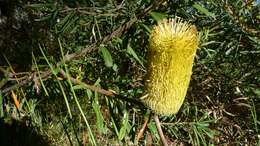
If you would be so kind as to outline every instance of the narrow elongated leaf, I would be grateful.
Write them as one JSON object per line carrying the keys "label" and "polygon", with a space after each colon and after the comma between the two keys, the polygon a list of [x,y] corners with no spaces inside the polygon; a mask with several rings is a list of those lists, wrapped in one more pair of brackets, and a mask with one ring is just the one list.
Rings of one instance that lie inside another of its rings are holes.
{"label": "narrow elongated leaf", "polygon": [[[99,132],[105,133],[107,129],[104,123],[104,119],[101,111],[100,106],[98,99],[99,95],[96,91],[94,94],[94,99],[92,103],[92,106],[94,111],[96,115],[96,125]],[[98,78],[94,85],[96,86],[100,86],[99,82],[100,83],[101,82],[100,78]],[[88,96],[92,97],[91,96],[92,92],[87,94],[89,95]]]}
{"label": "narrow elongated leaf", "polygon": [[134,57],[135,60],[139,62],[137,63],[139,63],[144,67],[143,63],[139,58],[133,49],[129,44],[127,48],[127,53]]}
{"label": "narrow elongated leaf", "polygon": [[215,18],[215,14],[210,12],[204,7],[201,5],[197,3],[196,3],[192,5],[193,7],[202,13],[210,17]]}
{"label": "narrow elongated leaf", "polygon": [[100,107],[96,98],[94,102],[93,100],[92,106],[94,111],[96,115],[96,126],[99,132],[105,133],[106,131],[104,124],[104,119],[100,110]]}
{"label": "narrow elongated leaf", "polygon": [[146,31],[150,33],[151,32],[151,28],[143,23],[139,25],[144,28]]}
{"label": "narrow elongated leaf", "polygon": [[163,19],[167,18],[167,14],[156,12],[151,12],[150,14],[155,21],[158,22]]}
{"label": "narrow elongated leaf", "polygon": [[118,135],[119,140],[123,140],[123,139],[128,133],[129,131],[130,133],[131,126],[128,121],[129,120],[128,115],[129,117],[127,110],[126,112],[125,110],[124,115],[122,123],[122,126],[119,132],[119,137]]}
{"label": "narrow elongated leaf", "polygon": [[119,134],[119,138],[118,136],[119,140],[123,140],[123,138],[124,138],[126,134],[126,130],[127,130],[125,126],[124,126],[120,129]]}
{"label": "narrow elongated leaf", "polygon": [[48,4],[32,4],[28,5],[28,7],[35,8],[35,9],[39,9],[51,7],[55,7],[55,5],[50,3]]}
{"label": "narrow elongated leaf", "polygon": [[152,134],[153,135],[158,139],[159,139],[158,130],[157,132],[156,124],[154,122],[150,122],[148,125],[148,127]]}
{"label": "narrow elongated leaf", "polygon": [[76,13],[72,12],[70,13],[56,25],[58,29],[59,32],[64,32],[62,33],[67,32],[68,32],[72,31],[75,26],[74,25],[75,21],[79,18],[74,14]]}
{"label": "narrow elongated leaf", "polygon": [[100,46],[100,50],[102,54],[102,56],[104,60],[106,66],[108,67],[112,67],[113,65],[113,61],[112,57],[110,53],[107,49],[108,48],[103,47],[105,46]]}
{"label": "narrow elongated leaf", "polygon": [[76,85],[74,86],[73,87],[74,90],[86,89],[87,88],[83,85]]}

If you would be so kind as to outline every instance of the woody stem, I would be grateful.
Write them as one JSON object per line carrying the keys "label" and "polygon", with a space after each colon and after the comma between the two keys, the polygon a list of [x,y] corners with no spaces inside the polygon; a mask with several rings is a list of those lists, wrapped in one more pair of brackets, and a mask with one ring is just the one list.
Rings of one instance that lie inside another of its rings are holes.
{"label": "woody stem", "polygon": [[168,146],[168,143],[165,137],[161,128],[161,125],[157,114],[154,114],[154,118],[158,132],[161,140],[164,146]]}

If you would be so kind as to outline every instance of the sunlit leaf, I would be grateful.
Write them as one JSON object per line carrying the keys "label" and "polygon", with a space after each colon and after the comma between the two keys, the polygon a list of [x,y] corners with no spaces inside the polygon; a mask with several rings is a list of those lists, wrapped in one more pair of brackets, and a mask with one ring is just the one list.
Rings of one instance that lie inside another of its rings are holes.
{"label": "sunlit leaf", "polygon": [[158,131],[157,130],[156,126],[154,122],[150,122],[148,125],[148,127],[152,134],[153,135],[158,139],[159,139]]}
{"label": "sunlit leaf", "polygon": [[158,12],[151,12],[150,14],[155,21],[158,22],[163,19],[167,18],[167,14]]}
{"label": "sunlit leaf", "polygon": [[201,5],[197,3],[193,4],[192,6],[198,10],[200,12],[210,17],[215,18],[215,14],[210,12],[204,7]]}
{"label": "sunlit leaf", "polygon": [[108,48],[103,47],[105,46],[100,46],[100,50],[103,58],[106,66],[108,67],[112,67],[113,65],[113,61],[112,57],[110,53],[107,49]]}
{"label": "sunlit leaf", "polygon": [[143,23],[139,25],[144,28],[146,31],[150,33],[151,32],[151,28]]}
{"label": "sunlit leaf", "polygon": [[138,61],[139,64],[143,66],[141,67],[144,67],[143,63],[139,58],[133,49],[129,44],[127,48],[127,53],[134,57],[135,60]]}

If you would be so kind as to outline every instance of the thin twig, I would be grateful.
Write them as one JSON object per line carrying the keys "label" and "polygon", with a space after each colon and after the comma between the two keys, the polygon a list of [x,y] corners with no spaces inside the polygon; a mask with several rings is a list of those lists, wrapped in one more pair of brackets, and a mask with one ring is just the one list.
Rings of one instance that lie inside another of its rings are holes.
{"label": "thin twig", "polygon": [[148,118],[145,118],[145,121],[142,127],[139,131],[136,138],[135,145],[138,145],[139,140],[142,138],[147,127],[147,125],[149,122],[151,118],[151,112]]}
{"label": "thin twig", "polygon": [[154,114],[154,118],[158,132],[161,140],[164,146],[168,146],[168,143],[165,137],[161,128],[161,125],[157,114]]}
{"label": "thin twig", "polygon": [[123,101],[125,101],[133,105],[138,105],[136,106],[144,107],[143,103],[139,100],[138,99],[128,98],[120,95],[112,91],[106,90],[100,87],[92,85],[89,85],[79,80],[67,75],[64,70],[59,71],[64,79],[68,79],[74,84],[81,85],[85,87],[86,88],[101,94],[105,95],[109,97],[113,97],[119,99]]}
{"label": "thin twig", "polygon": [[116,94],[111,91],[106,90],[101,88],[97,86],[89,85],[80,81],[80,80],[74,78],[70,76],[69,78],[63,70],[60,71],[60,72],[63,77],[64,78],[69,79],[72,83],[80,85],[82,85],[88,89],[89,89],[96,92],[100,93],[104,95],[114,97],[115,95]]}

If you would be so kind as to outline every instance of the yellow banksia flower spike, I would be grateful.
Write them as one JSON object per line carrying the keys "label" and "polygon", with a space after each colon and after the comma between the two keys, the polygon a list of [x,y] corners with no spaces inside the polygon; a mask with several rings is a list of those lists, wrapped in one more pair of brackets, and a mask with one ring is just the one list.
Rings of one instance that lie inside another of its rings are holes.
{"label": "yellow banksia flower spike", "polygon": [[196,49],[198,48],[199,38],[196,27],[184,21],[180,18],[173,19],[165,19],[159,22],[157,26],[155,26],[151,32],[149,42],[148,57],[147,76],[145,84],[146,92],[147,94],[142,99],[145,104],[155,112],[159,114],[165,115],[169,115],[176,114],[179,110],[183,102],[186,95],[190,80],[192,72],[192,66],[194,61],[194,57],[196,53]]}

